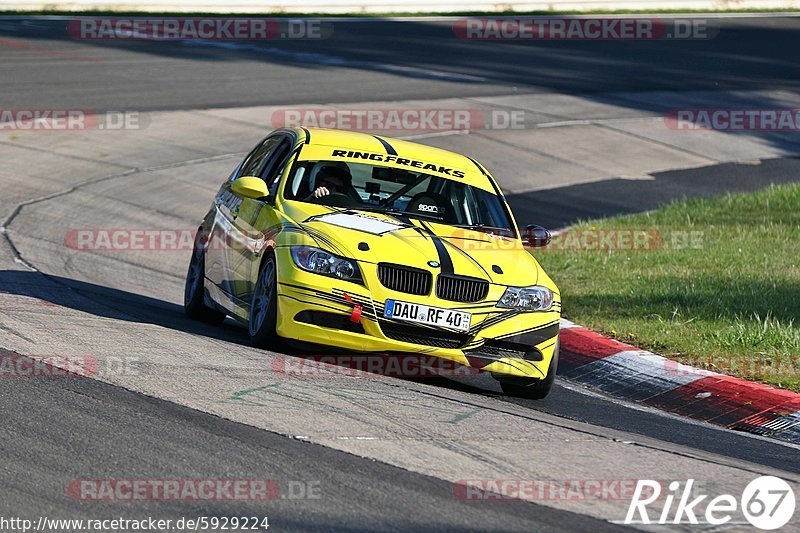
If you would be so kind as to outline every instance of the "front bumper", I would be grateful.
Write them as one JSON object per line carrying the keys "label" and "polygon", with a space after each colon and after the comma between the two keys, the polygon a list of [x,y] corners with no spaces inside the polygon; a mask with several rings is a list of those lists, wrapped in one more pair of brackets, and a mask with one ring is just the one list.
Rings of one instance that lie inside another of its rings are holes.
{"label": "front bumper", "polygon": [[[311,273],[298,269],[294,264],[286,248],[275,250],[278,260],[278,314],[277,333],[282,337],[359,352],[398,352],[430,355],[450,360],[463,365],[498,374],[539,379],[544,379],[556,350],[560,315],[560,304],[551,312],[525,312],[491,307],[491,293],[486,301],[472,305],[441,301],[432,296],[418,297],[403,293],[396,293],[382,287],[371,291],[365,286]],[[470,332],[463,334],[441,330],[422,329],[409,323],[383,318],[383,308],[387,298],[416,302],[473,313]],[[372,280],[369,265],[360,265],[369,285],[376,285],[377,279]],[[355,307],[360,307],[360,316],[354,316]]]}

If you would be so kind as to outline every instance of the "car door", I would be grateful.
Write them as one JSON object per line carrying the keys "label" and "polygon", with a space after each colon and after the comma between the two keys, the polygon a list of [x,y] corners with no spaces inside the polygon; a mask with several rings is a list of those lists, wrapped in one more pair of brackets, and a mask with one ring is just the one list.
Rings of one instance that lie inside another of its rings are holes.
{"label": "car door", "polygon": [[211,229],[210,244],[206,254],[206,277],[222,292],[221,297],[223,306],[241,316],[243,304],[235,295],[243,292],[241,288],[237,289],[237,285],[241,280],[236,274],[242,267],[238,262],[247,255],[236,250],[249,245],[257,236],[252,234],[244,220],[238,220],[241,214],[248,214],[258,207],[260,203],[237,195],[231,188],[233,181],[243,176],[260,176],[281,143],[287,136],[283,134],[272,134],[253,149],[227,181],[223,184],[215,198],[215,218]]}
{"label": "car door", "polygon": [[280,218],[275,208],[275,201],[278,184],[288,162],[293,146],[292,139],[287,135],[270,154],[260,173],[255,175],[265,181],[269,185],[270,195],[264,200],[243,198],[238,213],[233,222],[234,235],[238,241],[229,251],[230,256],[228,262],[232,270],[232,276],[235,282],[232,286],[233,295],[244,307],[249,315],[249,305],[266,239],[270,237],[264,233],[268,228],[276,226],[280,222]]}

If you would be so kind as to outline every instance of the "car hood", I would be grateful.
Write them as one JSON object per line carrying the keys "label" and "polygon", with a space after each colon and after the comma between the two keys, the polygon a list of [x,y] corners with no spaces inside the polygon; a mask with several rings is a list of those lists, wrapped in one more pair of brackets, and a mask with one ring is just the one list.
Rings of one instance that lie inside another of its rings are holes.
{"label": "car hood", "polygon": [[524,286],[536,284],[542,274],[540,264],[523,248],[520,239],[511,239],[475,230],[470,230],[409,217],[356,210],[331,209],[325,206],[296,202],[288,202],[286,212],[305,235],[311,238],[319,247],[340,255],[372,263],[387,262],[424,269],[436,273],[450,273],[481,278],[496,284]]}

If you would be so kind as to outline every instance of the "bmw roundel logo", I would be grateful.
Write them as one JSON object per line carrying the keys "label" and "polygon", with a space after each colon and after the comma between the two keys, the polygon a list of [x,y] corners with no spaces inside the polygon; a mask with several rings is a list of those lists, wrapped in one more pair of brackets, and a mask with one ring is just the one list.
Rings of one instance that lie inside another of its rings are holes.
{"label": "bmw roundel logo", "polygon": [[430,267],[434,268],[438,268],[440,265],[440,263],[432,260],[427,263]]}

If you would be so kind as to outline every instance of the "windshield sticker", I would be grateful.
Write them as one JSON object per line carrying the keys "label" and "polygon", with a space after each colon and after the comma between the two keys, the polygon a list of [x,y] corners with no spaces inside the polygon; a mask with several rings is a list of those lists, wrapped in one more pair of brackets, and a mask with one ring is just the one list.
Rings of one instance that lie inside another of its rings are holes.
{"label": "windshield sticker", "polygon": [[466,174],[462,171],[417,160],[399,157],[395,155],[388,155],[357,151],[334,149],[332,152],[332,157],[341,157],[355,159],[364,159],[372,161],[395,163],[399,165],[407,166],[427,171],[431,171],[450,176],[464,178]]}

